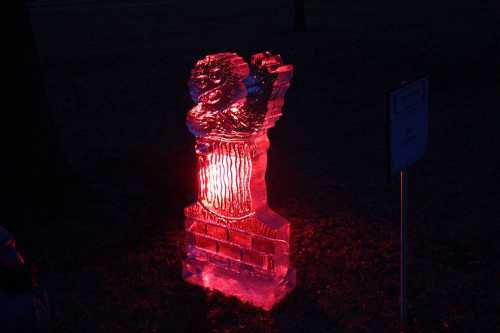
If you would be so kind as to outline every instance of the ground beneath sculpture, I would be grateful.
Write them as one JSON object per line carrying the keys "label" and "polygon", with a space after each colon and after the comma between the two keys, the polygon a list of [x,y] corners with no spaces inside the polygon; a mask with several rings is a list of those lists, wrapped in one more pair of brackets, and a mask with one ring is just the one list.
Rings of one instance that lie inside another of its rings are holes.
{"label": "ground beneath sculpture", "polygon": [[[418,9],[402,26],[386,9],[333,6],[316,10],[311,32],[294,34],[278,24],[270,34],[264,26],[228,36],[220,31],[251,21],[262,12],[252,7],[234,18],[204,16],[195,12],[211,36],[189,28],[174,19],[164,20],[163,15],[173,15],[171,8],[147,6],[115,10],[55,11],[33,11],[48,81],[48,93],[70,160],[85,184],[67,196],[65,209],[39,220],[12,227],[21,251],[39,263],[41,282],[48,288],[56,306],[54,326],[57,332],[99,332],[122,331],[159,332],[297,332],[345,332],[396,331],[398,318],[398,179],[387,180],[385,171],[384,92],[404,77],[430,70],[432,99],[429,153],[410,173],[410,319],[413,332],[494,332],[500,325],[495,308],[499,308],[498,227],[498,166],[496,159],[498,112],[498,56],[499,29],[490,26],[498,4],[469,8],[455,4],[452,11],[444,4],[434,4],[433,10]],[[261,311],[215,292],[206,292],[181,280],[184,234],[181,209],[192,200],[194,169],[191,138],[184,125],[184,111],[191,105],[184,85],[194,60],[200,55],[225,49],[249,55],[267,48],[275,50],[296,67],[296,75],[285,104],[280,126],[270,131],[271,141],[268,181],[270,206],[292,222],[292,261],[297,270],[298,287],[271,312]],[[261,14],[283,23],[279,8]],[[422,16],[429,29],[418,25]],[[328,20],[319,14],[329,12]]]}

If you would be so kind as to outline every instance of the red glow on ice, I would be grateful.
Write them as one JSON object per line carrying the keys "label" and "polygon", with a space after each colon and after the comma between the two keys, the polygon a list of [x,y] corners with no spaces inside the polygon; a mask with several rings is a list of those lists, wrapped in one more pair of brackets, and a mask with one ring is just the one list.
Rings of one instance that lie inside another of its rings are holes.
{"label": "red glow on ice", "polygon": [[271,210],[267,205],[265,175],[269,142],[267,135],[268,128],[272,127],[281,114],[281,107],[292,76],[292,66],[283,64],[280,56],[265,52],[252,56],[250,67],[241,57],[233,53],[221,53],[208,56],[196,63],[191,75],[190,92],[196,104],[187,114],[187,125],[196,138],[196,153],[198,164],[198,201],[185,209],[185,218],[187,249],[187,257],[184,261],[184,278],[189,282],[220,291],[227,295],[234,296],[269,310],[295,286],[295,272],[289,265],[289,251],[290,225],[288,221]]}
{"label": "red glow on ice", "polygon": [[251,200],[250,181],[252,172],[251,149],[248,144],[239,146],[221,141],[223,142],[219,142],[205,143],[205,145],[212,145],[210,153],[206,154],[199,152],[199,171],[198,175],[199,185],[198,200],[206,208],[216,214],[224,214],[224,217],[230,217],[241,218],[250,214],[252,209]]}

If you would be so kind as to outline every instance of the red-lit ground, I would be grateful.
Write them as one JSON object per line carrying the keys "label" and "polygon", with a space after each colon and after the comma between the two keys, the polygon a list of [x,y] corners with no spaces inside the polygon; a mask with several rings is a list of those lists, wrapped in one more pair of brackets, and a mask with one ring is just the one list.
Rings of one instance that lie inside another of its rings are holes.
{"label": "red-lit ground", "polygon": [[[14,231],[22,251],[41,266],[40,277],[54,301],[55,332],[396,332],[398,324],[399,252],[398,179],[387,180],[385,167],[384,92],[401,80],[423,72],[432,72],[429,153],[410,172],[410,319],[412,332],[490,332],[499,331],[500,281],[498,236],[499,220],[498,112],[500,105],[498,80],[500,31],[496,1],[471,7],[446,1],[409,9],[402,15],[391,15],[395,11],[370,5],[332,6],[315,10],[312,32],[288,33],[285,14],[249,8],[236,14],[207,14],[208,10],[184,12],[184,18],[176,20],[173,13],[182,11],[182,5],[150,6],[76,10],[34,10],[34,22],[48,80],[48,95],[69,159],[85,185],[67,195],[65,210],[21,223],[1,222]],[[292,222],[292,263],[297,268],[298,288],[270,314],[183,282],[180,262],[184,253],[182,208],[193,201],[194,169],[193,141],[184,124],[185,114],[191,105],[186,83],[192,63],[201,55],[225,49],[247,55],[270,48],[295,66],[295,78],[287,95],[282,120],[270,133],[268,185],[270,206]],[[265,23],[239,33],[238,24],[251,24],[260,13]],[[200,22],[204,32],[185,26],[187,22]]]}

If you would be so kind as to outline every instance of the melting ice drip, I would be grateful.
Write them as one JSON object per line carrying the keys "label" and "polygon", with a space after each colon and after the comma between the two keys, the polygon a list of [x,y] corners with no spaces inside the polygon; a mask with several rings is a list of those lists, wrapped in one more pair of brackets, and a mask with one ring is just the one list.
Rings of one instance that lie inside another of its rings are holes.
{"label": "melting ice drip", "polygon": [[280,56],[265,52],[252,56],[250,66],[235,53],[220,53],[208,56],[197,62],[191,73],[189,84],[191,96],[196,104],[187,114],[187,126],[196,137],[196,154],[198,162],[198,201],[185,209],[185,218],[187,249],[187,258],[183,261],[184,277],[187,281],[231,295],[269,310],[295,286],[295,271],[289,265],[289,249],[290,223],[267,207],[265,175],[269,142],[266,132],[279,118],[293,70],[292,65],[283,65]]}

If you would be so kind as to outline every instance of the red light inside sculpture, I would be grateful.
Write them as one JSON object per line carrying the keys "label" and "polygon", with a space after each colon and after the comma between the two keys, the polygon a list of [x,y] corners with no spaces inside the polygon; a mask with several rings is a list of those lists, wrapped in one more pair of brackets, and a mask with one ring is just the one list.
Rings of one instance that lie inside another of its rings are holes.
{"label": "red light inside sculpture", "polygon": [[189,84],[191,96],[197,104],[187,113],[187,125],[196,138],[196,153],[198,164],[198,201],[185,209],[185,222],[187,239],[187,257],[184,261],[184,277],[187,281],[231,295],[268,310],[295,286],[295,272],[289,265],[289,249],[290,225],[288,221],[271,210],[267,205],[265,177],[269,144],[267,129],[272,127],[281,114],[284,96],[292,76],[292,65],[283,65],[280,56],[265,52],[252,56],[250,67],[236,53],[221,53],[207,56],[195,64]]}
{"label": "red light inside sculpture", "polygon": [[248,144],[240,146],[225,142],[212,142],[210,147],[211,152],[206,154],[198,150],[199,162],[199,195],[198,200],[205,207],[214,212],[218,211],[223,212],[228,217],[239,217],[247,215],[251,212],[251,199],[250,182],[252,169],[251,152],[251,148]]}

